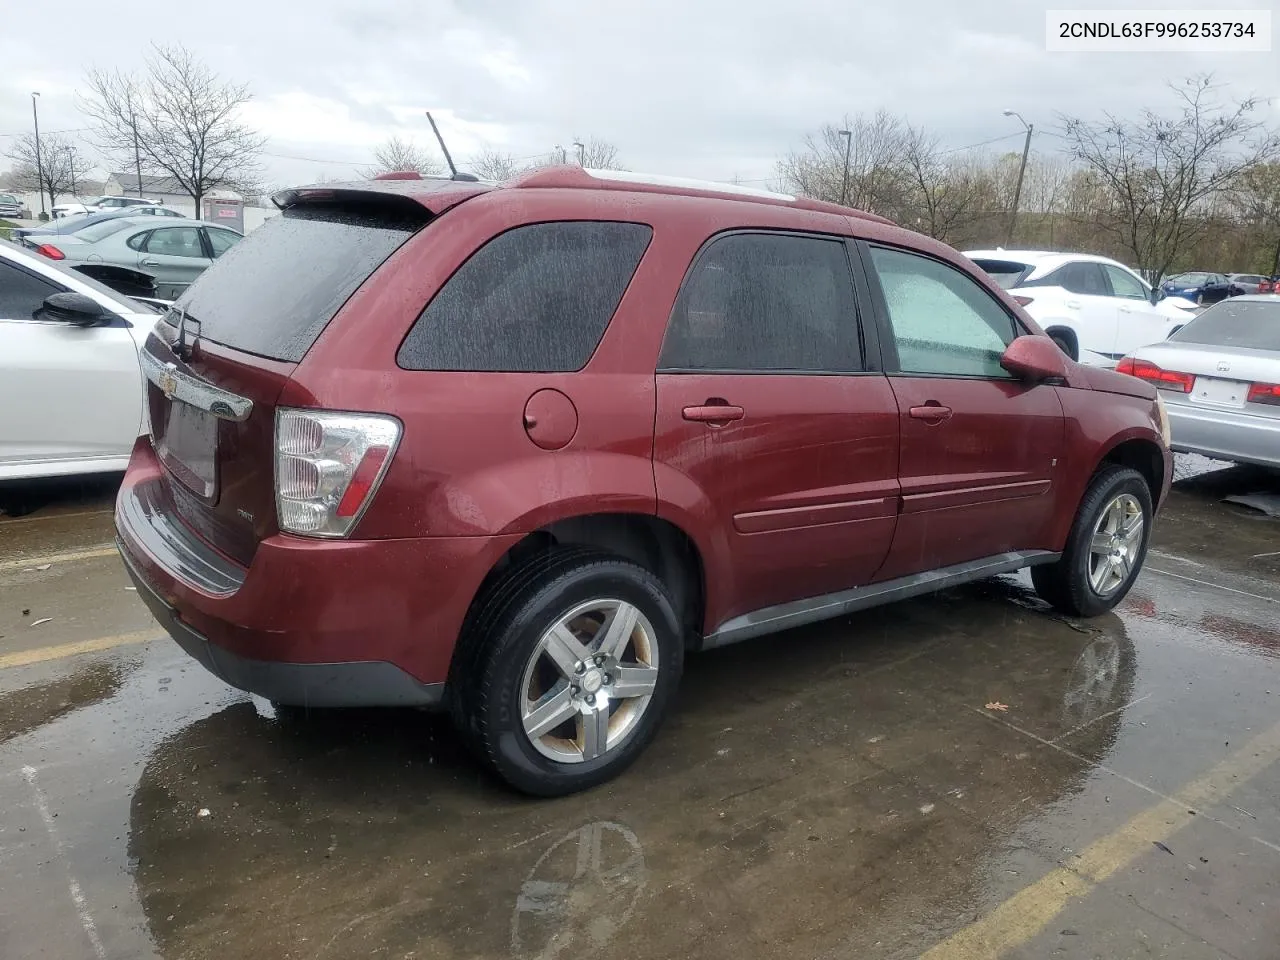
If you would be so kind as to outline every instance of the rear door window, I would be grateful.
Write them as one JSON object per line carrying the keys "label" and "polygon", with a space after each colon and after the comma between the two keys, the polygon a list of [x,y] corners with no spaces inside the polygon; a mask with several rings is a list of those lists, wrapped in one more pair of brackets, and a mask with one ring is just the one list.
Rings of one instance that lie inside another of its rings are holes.
{"label": "rear door window", "polygon": [[844,242],[791,234],[733,234],[714,241],[698,258],[684,284],[671,317],[659,364],[663,371],[779,372],[820,373],[858,372],[862,369],[853,281]]}
{"label": "rear door window", "polygon": [[487,242],[454,273],[423,311],[402,344],[397,357],[400,367],[415,370],[510,372],[570,372],[583,368],[599,343],[653,234],[648,225],[618,222],[570,221],[533,224],[512,229]]}
{"label": "rear door window", "polygon": [[223,254],[182,296],[176,305],[186,308],[188,319],[198,323],[201,338],[264,357],[290,362],[300,361],[341,306],[370,275],[423,224],[421,219],[403,219],[382,214],[338,208],[294,206],[255,229]]}

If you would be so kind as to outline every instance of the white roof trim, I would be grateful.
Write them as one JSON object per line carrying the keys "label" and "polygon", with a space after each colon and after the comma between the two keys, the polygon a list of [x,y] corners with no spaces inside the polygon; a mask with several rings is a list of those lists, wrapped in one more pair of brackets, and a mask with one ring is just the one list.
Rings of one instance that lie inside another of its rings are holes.
{"label": "white roof trim", "polygon": [[584,172],[597,179],[656,186],[662,186],[680,189],[688,189],[775,200],[794,201],[795,196],[755,188],[698,179],[662,175],[644,174],[613,170],[606,170],[586,168]]}

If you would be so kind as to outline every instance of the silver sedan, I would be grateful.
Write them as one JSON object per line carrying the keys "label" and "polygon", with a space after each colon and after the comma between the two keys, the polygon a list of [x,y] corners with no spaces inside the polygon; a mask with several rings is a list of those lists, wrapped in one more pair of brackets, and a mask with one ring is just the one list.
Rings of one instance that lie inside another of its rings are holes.
{"label": "silver sedan", "polygon": [[196,220],[158,218],[154,215],[116,218],[92,225],[68,236],[26,238],[25,244],[52,260],[67,261],[67,267],[88,263],[116,265],[144,272],[156,278],[156,297],[168,300],[176,299],[213,261],[242,238],[241,233],[219,225]]}
{"label": "silver sedan", "polygon": [[1155,384],[1167,410],[1173,450],[1198,453],[1218,459],[1280,468],[1280,295],[1246,295],[1225,300],[1208,308],[1163,342],[1141,348],[1122,360],[1116,369]]}

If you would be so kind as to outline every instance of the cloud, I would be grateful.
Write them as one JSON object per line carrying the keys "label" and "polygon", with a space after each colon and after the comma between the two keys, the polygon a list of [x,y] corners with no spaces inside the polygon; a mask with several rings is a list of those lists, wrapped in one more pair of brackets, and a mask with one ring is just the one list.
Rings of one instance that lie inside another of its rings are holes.
{"label": "cloud", "polygon": [[[936,131],[948,145],[959,145],[1017,132],[1000,110],[1011,106],[1046,132],[1058,114],[1128,113],[1166,102],[1165,82],[1210,69],[1238,95],[1277,96],[1277,54],[1050,54],[1045,51],[1044,5],[1020,0],[893,0],[796,0],[788,5],[750,0],[654,0],[646,4],[552,0],[443,0],[424,4],[366,0],[358,12],[341,0],[223,0],[213,22],[200,7],[170,6],[154,33],[129,25],[120,5],[64,0],[58,19],[77,28],[57,31],[57,52],[39,53],[50,26],[42,10],[29,4],[6,11],[6,33],[26,40],[9,48],[0,85],[0,134],[30,129],[29,91],[40,89],[42,128],[73,129],[84,126],[73,96],[87,64],[136,69],[152,41],[179,38],[223,75],[248,83],[256,97],[244,115],[271,137],[266,173],[278,183],[349,174],[370,160],[373,145],[393,134],[433,144],[422,111],[432,109],[458,158],[488,147],[528,157],[591,135],[612,140],[633,168],[702,177],[769,177],[774,160],[817,126],[849,113],[885,108]],[[1236,0],[1198,0],[1198,6],[1230,8]],[[1280,99],[1270,107],[1280,123]]]}

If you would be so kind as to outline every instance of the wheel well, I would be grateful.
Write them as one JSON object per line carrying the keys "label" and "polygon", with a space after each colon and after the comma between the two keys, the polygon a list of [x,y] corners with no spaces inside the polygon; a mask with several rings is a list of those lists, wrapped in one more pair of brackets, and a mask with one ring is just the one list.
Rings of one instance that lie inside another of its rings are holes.
{"label": "wheel well", "polygon": [[1072,360],[1078,360],[1079,356],[1079,344],[1078,337],[1075,331],[1069,327],[1063,326],[1052,326],[1045,328],[1046,335],[1064,341],[1069,345],[1070,349],[1068,353]]}
{"label": "wheel well", "polygon": [[640,514],[594,514],[563,519],[530,533],[506,552],[489,573],[480,589],[481,594],[495,578],[539,553],[558,545],[588,545],[614,553],[644,568],[660,579],[669,589],[678,615],[685,628],[685,636],[691,642],[701,633],[704,607],[704,580],[702,559],[696,545],[685,532],[673,524],[656,516]]}
{"label": "wheel well", "polygon": [[1134,439],[1120,443],[1109,451],[1103,458],[1102,463],[1112,463],[1132,468],[1140,473],[1146,481],[1150,490],[1153,504],[1158,504],[1163,485],[1164,471],[1163,454],[1158,445],[1148,440]]}

